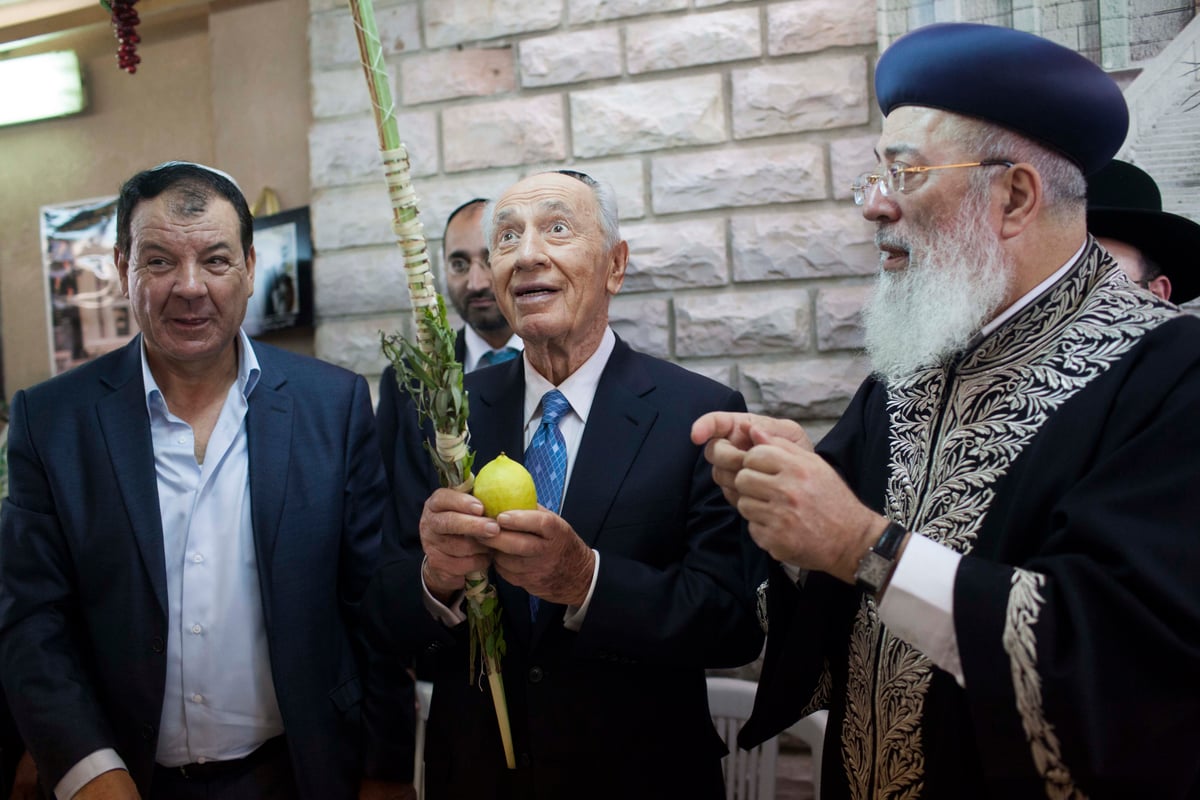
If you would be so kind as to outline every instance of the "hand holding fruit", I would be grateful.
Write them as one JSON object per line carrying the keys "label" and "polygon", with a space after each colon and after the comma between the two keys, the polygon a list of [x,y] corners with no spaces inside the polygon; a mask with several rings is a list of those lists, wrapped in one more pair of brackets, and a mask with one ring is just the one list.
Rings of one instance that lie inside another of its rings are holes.
{"label": "hand holding fruit", "polygon": [[499,574],[509,582],[544,600],[579,607],[585,600],[594,574],[594,554],[562,517],[537,505],[534,481],[523,466],[501,454],[482,469],[476,479],[474,494],[485,504],[485,514],[495,515],[501,527],[500,534],[483,542],[494,551],[493,562]]}
{"label": "hand holding fruit", "polygon": [[443,603],[462,590],[466,574],[473,572],[486,572],[492,563],[492,551],[479,541],[500,534],[500,527],[495,521],[483,515],[483,503],[474,496],[450,489],[438,489],[426,501],[419,526],[421,543],[426,557],[425,582],[431,593]]}

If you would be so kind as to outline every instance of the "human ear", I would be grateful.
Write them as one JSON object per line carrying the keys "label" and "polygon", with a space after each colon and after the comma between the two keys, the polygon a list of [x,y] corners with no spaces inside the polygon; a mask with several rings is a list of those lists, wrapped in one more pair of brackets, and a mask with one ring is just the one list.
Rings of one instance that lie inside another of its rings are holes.
{"label": "human ear", "polygon": [[1044,204],[1043,186],[1041,176],[1033,166],[1027,163],[1018,163],[1009,168],[1003,178],[1002,196],[1003,200],[1000,233],[1001,238],[1009,238],[1019,235],[1036,219]]}

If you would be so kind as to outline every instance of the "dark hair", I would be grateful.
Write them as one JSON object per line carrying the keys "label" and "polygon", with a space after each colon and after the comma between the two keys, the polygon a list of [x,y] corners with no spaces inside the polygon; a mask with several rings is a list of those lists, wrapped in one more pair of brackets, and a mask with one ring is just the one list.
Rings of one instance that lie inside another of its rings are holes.
{"label": "dark hair", "polygon": [[450,224],[456,216],[468,209],[476,205],[486,204],[489,200],[486,198],[477,197],[462,204],[453,210],[448,216],[444,227],[442,240],[444,241]]}
{"label": "dark hair", "polygon": [[223,174],[198,164],[183,162],[169,162],[163,165],[140,172],[125,182],[120,191],[117,207],[117,247],[124,256],[128,257],[131,245],[131,232],[130,228],[132,213],[139,202],[155,198],[169,190],[181,191],[190,202],[185,213],[201,213],[215,194],[223,197],[233,205],[239,220],[241,244],[244,256],[248,254],[253,242],[253,220],[246,199],[236,184]]}

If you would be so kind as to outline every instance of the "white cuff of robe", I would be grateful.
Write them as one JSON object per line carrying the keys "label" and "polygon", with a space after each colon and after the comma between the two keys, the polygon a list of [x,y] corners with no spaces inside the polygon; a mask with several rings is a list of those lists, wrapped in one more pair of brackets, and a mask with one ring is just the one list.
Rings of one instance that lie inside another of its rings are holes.
{"label": "white cuff of robe", "polygon": [[465,591],[456,592],[452,597],[449,605],[442,604],[430,591],[424,580],[426,558],[423,562],[421,568],[421,577],[424,606],[433,618],[452,628],[460,624],[466,619],[466,615],[460,610]]}
{"label": "white cuff of robe", "polygon": [[576,632],[580,630],[591,602],[597,582],[600,560],[600,555],[597,550],[591,549],[594,556],[594,567],[591,582],[583,604],[577,608],[571,606],[567,606],[564,616],[563,624],[566,629]]}
{"label": "white cuff of robe", "polygon": [[93,752],[79,761],[69,769],[56,785],[54,791],[57,800],[70,800],[89,782],[105,772],[128,769],[114,748],[105,748]]}
{"label": "white cuff of robe", "polygon": [[933,663],[953,676],[960,686],[966,688],[954,626],[953,597],[955,577],[962,556],[958,552],[913,532],[879,604],[879,616],[892,634],[911,644],[927,656]]}

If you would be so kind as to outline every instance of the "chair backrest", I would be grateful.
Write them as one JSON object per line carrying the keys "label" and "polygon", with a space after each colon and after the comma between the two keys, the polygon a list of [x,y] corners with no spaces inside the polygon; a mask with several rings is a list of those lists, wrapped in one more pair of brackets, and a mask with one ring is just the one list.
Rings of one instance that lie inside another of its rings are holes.
{"label": "chair backrest", "polygon": [[778,740],[774,737],[749,751],[739,750],[736,739],[738,731],[751,712],[757,687],[755,682],[735,678],[707,677],[710,714],[715,726],[731,752],[722,761],[727,800],[774,800],[776,791],[776,769],[778,753]]}
{"label": "chair backrest", "polygon": [[424,796],[423,763],[423,751],[425,739],[425,726],[427,720],[433,692],[433,686],[432,682],[416,680],[417,715],[415,743],[414,776],[414,783],[418,800],[422,800]]}

